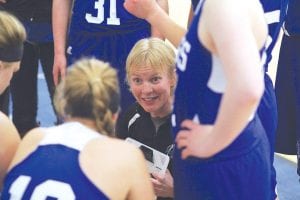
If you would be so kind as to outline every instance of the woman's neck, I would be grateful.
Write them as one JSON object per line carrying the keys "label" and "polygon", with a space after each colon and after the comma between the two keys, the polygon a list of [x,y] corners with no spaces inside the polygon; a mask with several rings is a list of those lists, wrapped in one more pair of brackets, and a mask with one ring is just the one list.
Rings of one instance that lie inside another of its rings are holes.
{"label": "woman's neck", "polygon": [[69,122],[78,122],[96,131],[97,131],[96,125],[95,121],[87,118],[75,117],[68,117],[64,119],[66,120],[64,121]]}

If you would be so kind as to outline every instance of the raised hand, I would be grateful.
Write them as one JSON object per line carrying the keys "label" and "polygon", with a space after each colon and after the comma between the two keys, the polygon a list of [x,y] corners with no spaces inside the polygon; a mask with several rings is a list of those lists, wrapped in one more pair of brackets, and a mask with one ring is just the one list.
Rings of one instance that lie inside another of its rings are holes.
{"label": "raised hand", "polygon": [[154,0],[125,0],[124,2],[124,6],[126,10],[137,17],[148,20],[151,16],[155,14],[156,9],[159,9],[159,7],[156,1]]}

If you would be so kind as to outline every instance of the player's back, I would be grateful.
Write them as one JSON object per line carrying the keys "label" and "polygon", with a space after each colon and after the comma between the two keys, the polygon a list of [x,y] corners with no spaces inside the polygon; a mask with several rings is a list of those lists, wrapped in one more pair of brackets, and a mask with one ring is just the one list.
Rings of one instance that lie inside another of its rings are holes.
{"label": "player's back", "polygon": [[152,36],[151,35],[151,27],[149,23],[142,19],[136,17],[127,12],[123,6],[123,2],[114,0],[106,1],[88,1],[76,0],[74,3],[69,35],[68,48],[68,63],[71,64],[75,60],[83,56],[93,56],[97,58],[111,63],[113,67],[117,68],[121,73],[120,82],[124,80],[124,67],[125,61],[129,52],[135,43],[140,39]]}
{"label": "player's back", "polygon": [[84,173],[80,166],[79,155],[84,146],[93,139],[102,137],[99,134],[85,127],[78,123],[68,123],[57,127],[50,128],[45,130],[46,135],[40,142],[36,149],[26,158],[11,169],[6,178],[2,196],[3,199],[8,199],[12,198],[17,199],[44,199],[49,198],[66,199],[108,199],[108,197],[94,185]]}
{"label": "player's back", "polygon": [[72,17],[71,30],[76,29],[77,31],[96,32],[100,32],[103,34],[109,34],[113,31],[121,31],[132,32],[137,30],[135,29],[142,29],[146,27],[150,28],[150,25],[144,20],[136,17],[127,12],[123,6],[123,1],[114,0],[104,1],[90,0],[86,1],[80,0],[76,0],[74,3]]}

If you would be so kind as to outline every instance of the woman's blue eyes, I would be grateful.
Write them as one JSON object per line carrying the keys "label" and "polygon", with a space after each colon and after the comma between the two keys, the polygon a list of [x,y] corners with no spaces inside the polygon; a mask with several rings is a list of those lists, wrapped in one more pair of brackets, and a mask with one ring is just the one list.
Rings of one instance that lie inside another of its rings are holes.
{"label": "woman's blue eyes", "polygon": [[[156,77],[154,77],[149,80],[149,82],[154,83],[152,84],[157,84],[162,78],[158,76]],[[143,80],[139,78],[133,78],[132,81],[136,84],[142,84]]]}
{"label": "woman's blue eyes", "polygon": [[141,79],[137,78],[134,78],[133,81],[134,83],[138,84],[142,82]]}
{"label": "woman's blue eyes", "polygon": [[158,81],[162,78],[160,77],[153,77],[152,79],[151,77],[151,82],[154,83],[160,82]]}

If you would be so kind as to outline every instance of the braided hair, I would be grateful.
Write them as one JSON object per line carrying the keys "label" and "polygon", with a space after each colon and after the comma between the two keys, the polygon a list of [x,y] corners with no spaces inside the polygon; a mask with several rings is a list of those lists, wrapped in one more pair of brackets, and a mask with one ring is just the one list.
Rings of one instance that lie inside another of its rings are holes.
{"label": "braided hair", "polygon": [[54,99],[55,108],[61,116],[67,116],[85,118],[94,120],[98,131],[106,135],[113,136],[114,132],[114,125],[113,114],[117,113],[119,109],[120,95],[117,74],[116,70],[112,68],[109,64],[93,58],[89,59],[85,58],[78,61],[68,68],[67,74],[64,80],[58,86]]}

